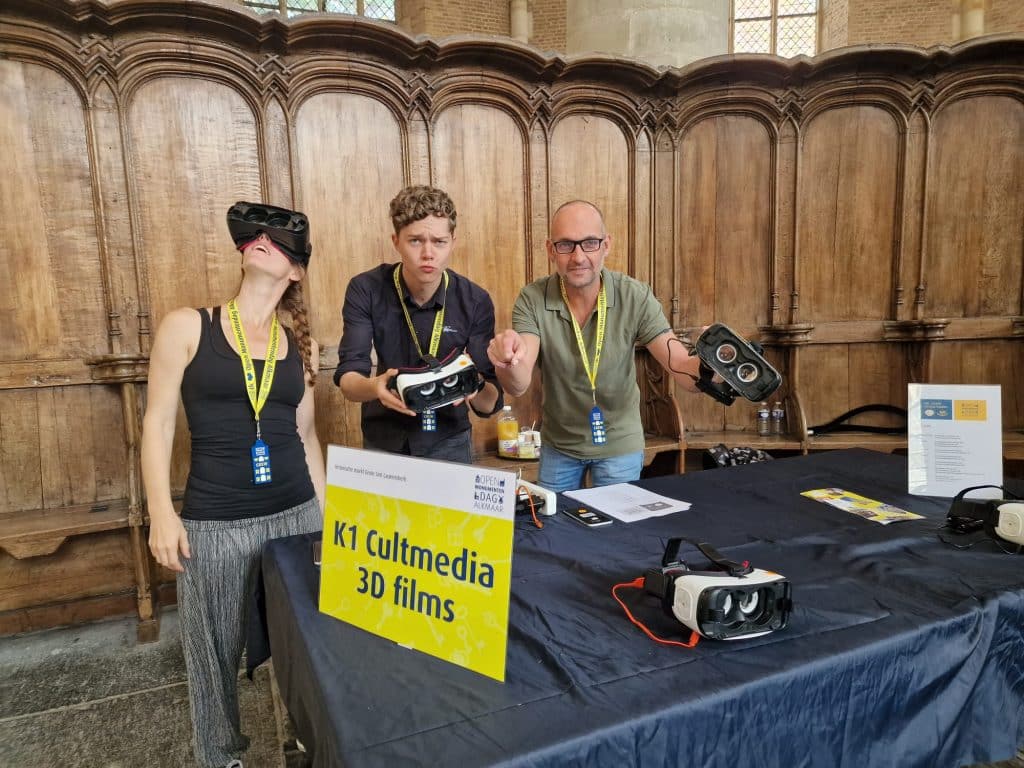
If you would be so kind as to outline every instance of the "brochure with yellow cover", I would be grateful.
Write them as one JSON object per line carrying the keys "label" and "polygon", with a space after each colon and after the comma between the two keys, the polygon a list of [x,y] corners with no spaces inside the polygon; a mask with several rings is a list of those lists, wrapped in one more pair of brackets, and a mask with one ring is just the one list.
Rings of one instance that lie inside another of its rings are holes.
{"label": "brochure with yellow cover", "polygon": [[820,501],[870,520],[884,525],[903,520],[924,519],[922,515],[904,510],[889,504],[875,500],[838,488],[825,488],[814,490],[805,491],[801,495]]}

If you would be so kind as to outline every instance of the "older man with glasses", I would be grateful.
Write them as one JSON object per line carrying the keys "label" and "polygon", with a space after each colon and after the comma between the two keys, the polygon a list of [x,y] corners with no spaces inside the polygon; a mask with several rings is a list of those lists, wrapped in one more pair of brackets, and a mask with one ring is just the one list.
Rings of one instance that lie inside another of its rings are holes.
{"label": "older man with glasses", "polygon": [[677,343],[670,348],[671,328],[649,285],[603,267],[613,238],[606,232],[602,214],[595,204],[577,199],[560,206],[552,216],[546,250],[556,272],[523,288],[515,302],[511,328],[497,334],[486,350],[504,390],[517,397],[527,390],[538,362],[543,373],[542,447],[539,474],[539,484],[558,492],[580,488],[588,471],[594,487],[638,479],[642,468],[644,441],[633,346],[642,344],[677,382],[693,392],[700,362]]}

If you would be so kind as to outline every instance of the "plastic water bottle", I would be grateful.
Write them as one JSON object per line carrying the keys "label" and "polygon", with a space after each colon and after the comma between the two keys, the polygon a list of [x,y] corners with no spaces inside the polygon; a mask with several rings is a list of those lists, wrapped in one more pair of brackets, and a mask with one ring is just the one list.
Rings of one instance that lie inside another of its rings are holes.
{"label": "plastic water bottle", "polygon": [[497,421],[498,455],[507,458],[518,458],[519,427],[517,417],[513,414],[511,405],[505,405]]}
{"label": "plastic water bottle", "polygon": [[783,434],[783,423],[785,415],[784,409],[781,402],[776,401],[771,411],[770,417],[771,435],[779,435]]}
{"label": "plastic water bottle", "polygon": [[770,418],[770,411],[767,402],[762,402],[759,407],[757,413],[757,432],[759,436],[769,436],[771,431]]}

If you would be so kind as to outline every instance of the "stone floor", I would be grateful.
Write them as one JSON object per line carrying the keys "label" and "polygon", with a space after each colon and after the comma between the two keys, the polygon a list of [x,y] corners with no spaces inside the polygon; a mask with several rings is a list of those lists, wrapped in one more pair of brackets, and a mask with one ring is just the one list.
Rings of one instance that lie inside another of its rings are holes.
{"label": "stone floor", "polygon": [[[40,768],[60,765],[72,768],[127,768],[142,765],[155,768],[195,768],[190,745],[190,715],[176,610],[164,613],[158,643],[137,644],[134,620],[111,621],[80,627],[0,639],[0,765],[4,768]],[[251,682],[241,674],[239,692],[243,730],[253,741],[243,758],[246,768],[297,768],[307,762],[295,747],[278,699],[269,664],[262,666]]]}
{"label": "stone floor", "polygon": [[[0,639],[0,768],[49,768],[56,765],[72,768],[195,768],[191,752],[189,710],[176,612],[168,609],[163,616],[159,642],[142,645],[135,643],[135,622],[129,619]],[[252,682],[240,675],[240,702],[243,730],[253,741],[243,759],[246,768],[305,768],[308,760],[297,750],[268,665],[262,666]],[[1024,752],[1013,760],[993,765],[1002,768],[1024,768]]]}

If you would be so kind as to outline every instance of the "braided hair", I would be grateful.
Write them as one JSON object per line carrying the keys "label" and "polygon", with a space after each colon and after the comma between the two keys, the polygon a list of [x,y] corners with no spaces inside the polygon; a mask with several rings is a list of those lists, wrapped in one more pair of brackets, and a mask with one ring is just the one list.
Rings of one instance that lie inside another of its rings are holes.
{"label": "braided hair", "polygon": [[312,347],[311,338],[312,338],[308,313],[304,300],[302,282],[293,280],[285,291],[279,303],[279,307],[287,312],[291,319],[290,326],[298,346],[304,369],[309,377],[310,387],[316,384],[319,361],[311,360]]}

